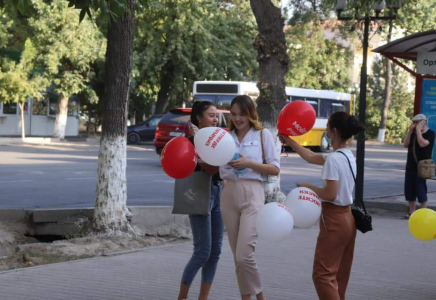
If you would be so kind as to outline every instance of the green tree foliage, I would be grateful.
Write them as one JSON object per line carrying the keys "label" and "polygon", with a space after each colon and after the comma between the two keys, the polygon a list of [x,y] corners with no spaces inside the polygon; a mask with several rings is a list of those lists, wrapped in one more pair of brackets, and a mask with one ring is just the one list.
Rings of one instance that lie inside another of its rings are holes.
{"label": "green tree foliage", "polygon": [[[405,134],[410,124],[410,120],[413,114],[413,106],[414,92],[409,90],[408,84],[411,79],[410,75],[398,66],[393,66],[392,69],[391,103],[389,107],[389,112],[386,127],[386,132],[385,141],[392,143],[400,143]],[[384,76],[385,68],[383,68],[382,60],[376,60],[373,66],[373,74],[368,79],[366,134],[371,138],[377,138],[379,125],[381,120],[381,116],[380,112],[382,107],[385,94]]]}
{"label": "green tree foliage", "polygon": [[89,19],[85,19],[79,24],[78,20],[79,14],[77,10],[68,7],[68,3],[64,0],[54,0],[49,3],[41,0],[32,0],[33,7],[35,12],[28,21],[32,31],[32,38],[39,53],[38,61],[43,68],[48,79],[55,85],[55,89],[57,93],[69,96],[83,92],[87,89],[87,84],[95,74],[91,66],[95,61],[104,57],[106,42],[104,37],[97,27]]}
{"label": "green tree foliage", "polygon": [[[350,85],[350,77],[353,55],[349,47],[342,44],[339,38],[339,25],[330,19],[333,11],[330,6],[326,6],[325,1],[317,0],[312,1],[302,0],[291,0],[287,7],[287,11],[292,14],[289,19],[289,26],[286,31],[289,59],[290,57],[290,71],[286,77],[286,85],[296,87],[319,89],[328,89],[347,92]],[[328,40],[326,35],[333,36],[333,34],[338,36]],[[347,37],[351,38],[351,34]]]}
{"label": "green tree foliage", "polygon": [[327,40],[324,34],[324,30],[330,30],[323,28],[322,23],[312,22],[307,23],[300,23],[293,26],[286,31],[288,48],[288,52],[290,59],[290,70],[286,77],[286,85],[288,86],[317,89],[328,89],[347,92],[350,85],[350,74],[352,63],[352,53],[350,49],[340,45],[336,39]]}
{"label": "green tree foliage", "polygon": [[134,61],[136,66],[133,74],[134,92],[138,99],[146,99],[150,102],[161,101],[166,102],[160,106],[163,111],[168,103],[171,106],[180,105],[189,99],[194,80],[254,80],[255,54],[252,44],[255,37],[255,23],[248,4],[244,3],[219,5],[211,1],[185,0],[165,0],[145,11],[137,11],[137,31],[135,39],[135,48]]}
{"label": "green tree foliage", "polygon": [[22,136],[24,139],[24,125],[23,112],[24,104],[28,99],[29,97],[36,98],[42,97],[41,88],[48,83],[43,77],[36,73],[32,72],[34,69],[34,63],[37,52],[30,40],[27,40],[19,63],[4,57],[1,62],[0,75],[0,98],[4,103],[13,102],[19,104],[22,112],[21,116]]}
{"label": "green tree foliage", "polygon": [[410,34],[435,29],[436,23],[436,2],[433,0],[421,0],[419,1],[408,1],[404,3],[400,11],[399,10],[398,18],[395,22],[397,26],[405,30],[405,34]]}

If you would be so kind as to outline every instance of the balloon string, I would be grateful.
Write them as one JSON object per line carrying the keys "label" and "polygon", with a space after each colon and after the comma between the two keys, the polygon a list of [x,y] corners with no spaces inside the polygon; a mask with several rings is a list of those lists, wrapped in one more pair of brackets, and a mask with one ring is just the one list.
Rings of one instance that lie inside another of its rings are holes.
{"label": "balloon string", "polygon": [[288,154],[285,150],[285,144],[282,144],[281,150],[282,151],[280,152],[285,154],[284,157],[288,157]]}

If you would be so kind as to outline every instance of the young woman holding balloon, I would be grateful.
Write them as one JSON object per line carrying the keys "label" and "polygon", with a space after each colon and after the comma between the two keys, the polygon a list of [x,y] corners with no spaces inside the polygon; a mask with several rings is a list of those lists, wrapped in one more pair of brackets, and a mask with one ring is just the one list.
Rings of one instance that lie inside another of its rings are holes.
{"label": "young woman holding balloon", "polygon": [[331,115],[328,121],[326,132],[331,141],[334,152],[326,155],[317,154],[308,149],[303,147],[286,135],[279,134],[281,141],[291,147],[305,160],[310,163],[324,166],[322,172],[323,187],[318,187],[309,183],[298,183],[298,187],[306,187],[314,191],[322,200],[322,213],[320,223],[320,230],[316,246],[312,277],[319,299],[328,300],[340,300],[345,299],[345,294],[352,266],[356,232],[355,220],[351,212],[351,205],[353,201],[353,189],[355,185],[352,172],[356,175],[356,164],[353,154],[347,147],[347,141],[354,135],[364,130],[364,128],[355,117],[343,112],[336,112]]}
{"label": "young woman holding balloon", "polygon": [[[199,269],[202,269],[202,275],[199,300],[203,300],[208,299],[220,256],[223,236],[223,223],[220,210],[220,199],[222,188],[221,179],[218,172],[218,167],[212,166],[200,161],[194,171],[204,171],[212,176],[210,207],[210,215],[189,215],[190,222],[193,236],[194,251],[183,272],[178,300],[187,299],[190,287]],[[191,114],[191,120],[192,124],[191,128],[193,133],[198,129],[209,127],[216,127],[218,122],[218,114],[217,109],[212,102],[202,101],[194,104]],[[193,143],[193,136],[189,140]]]}
{"label": "young woman holding balloon", "polygon": [[[280,171],[279,155],[275,145],[274,138],[270,131],[261,127],[253,100],[248,96],[242,95],[234,98],[231,103],[229,126],[230,132],[236,144],[236,151],[238,155],[226,165],[220,167],[220,175],[226,183],[222,193],[221,208],[222,216],[227,230],[229,241],[234,257],[237,278],[242,300],[250,299],[253,294],[259,300],[265,299],[258,269],[254,256],[257,237],[256,226],[256,218],[259,210],[264,204],[264,188],[262,182],[262,175],[278,175]],[[262,143],[264,152],[262,156]],[[262,163],[264,155],[265,163]]]}

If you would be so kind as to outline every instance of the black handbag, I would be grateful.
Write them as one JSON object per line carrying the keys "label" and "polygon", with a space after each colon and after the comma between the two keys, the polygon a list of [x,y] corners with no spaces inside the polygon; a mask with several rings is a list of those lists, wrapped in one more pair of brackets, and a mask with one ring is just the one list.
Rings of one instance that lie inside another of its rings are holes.
{"label": "black handbag", "polygon": [[[367,212],[362,198],[361,202],[362,206],[363,207],[356,206],[356,204],[354,204],[351,210],[355,220],[356,228],[363,233],[365,233],[369,231],[372,231],[373,227],[372,226],[372,216]],[[348,162],[354,181],[355,183],[356,179],[353,171],[348,157],[343,152],[339,151],[337,151],[345,156]]]}

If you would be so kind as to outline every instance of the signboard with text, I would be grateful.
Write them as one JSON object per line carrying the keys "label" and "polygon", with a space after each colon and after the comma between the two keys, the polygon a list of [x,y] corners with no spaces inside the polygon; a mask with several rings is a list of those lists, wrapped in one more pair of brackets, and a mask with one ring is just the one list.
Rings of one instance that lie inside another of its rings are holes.
{"label": "signboard with text", "polygon": [[418,53],[417,56],[417,73],[422,74],[436,74],[436,52],[424,52],[422,53]]}
{"label": "signboard with text", "polygon": [[[428,127],[436,132],[436,79],[423,79],[422,86],[421,107],[421,111],[427,118]],[[433,157],[434,161],[436,162],[436,142],[433,148]]]}

